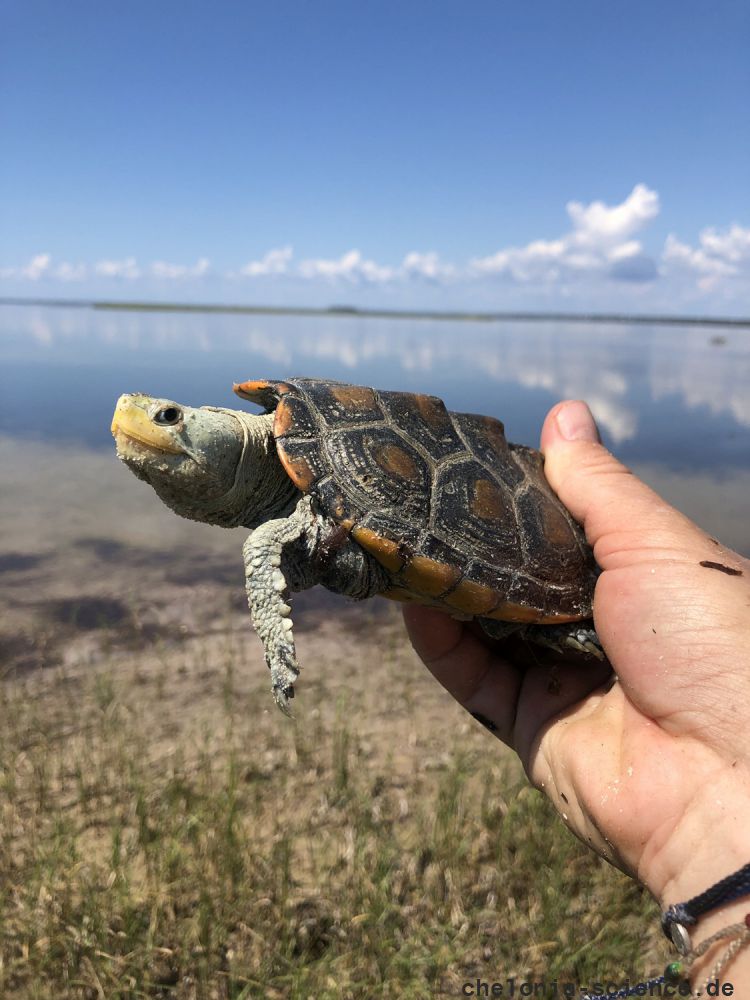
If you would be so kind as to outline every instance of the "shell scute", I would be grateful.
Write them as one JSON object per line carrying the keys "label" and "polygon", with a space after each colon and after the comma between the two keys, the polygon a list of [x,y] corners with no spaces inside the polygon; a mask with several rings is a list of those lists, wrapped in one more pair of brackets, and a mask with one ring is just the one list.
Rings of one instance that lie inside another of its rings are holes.
{"label": "shell scute", "polygon": [[318,438],[319,428],[311,409],[305,401],[292,395],[287,394],[281,398],[275,410],[274,423],[274,435],[277,440],[288,436],[307,438]]}
{"label": "shell scute", "polygon": [[421,539],[424,534],[424,528],[412,523],[397,521],[386,511],[370,511],[362,515],[358,521],[358,527],[366,529],[374,535],[380,537],[396,544],[399,555],[403,563],[408,562],[414,554],[423,550]]}
{"label": "shell scute", "polygon": [[376,429],[355,427],[330,434],[321,446],[329,466],[336,474],[342,488],[362,512],[370,510],[385,511],[400,510],[402,519],[426,527],[431,478],[429,469],[420,455],[405,439],[390,428],[384,426]]}
{"label": "shell scute", "polygon": [[331,386],[330,394],[343,411],[345,418],[368,421],[382,419],[382,413],[378,404],[374,390],[368,387],[344,385],[340,386]]}
{"label": "shell scute", "polygon": [[494,473],[492,474],[512,490],[523,481],[524,473],[511,459],[511,448],[506,439],[502,422],[494,418],[472,414],[451,413],[452,420],[468,451],[472,455]]}
{"label": "shell scute", "polygon": [[415,593],[429,597],[439,597],[454,589],[461,577],[461,570],[457,567],[435,560],[423,555],[415,555],[398,575],[397,579],[400,584]]}
{"label": "shell scute", "polygon": [[432,460],[437,461],[457,452],[464,450],[464,445],[456,432],[444,403],[436,397],[426,395],[394,392],[380,392],[380,399],[392,423],[424,449]]}
{"label": "shell scute", "polygon": [[318,419],[319,424],[332,429],[351,424],[370,424],[384,421],[384,415],[376,397],[374,390],[368,387],[354,386],[336,382],[311,379],[292,380],[297,388],[303,392],[307,405],[311,407]]}
{"label": "shell scute", "polygon": [[466,570],[466,578],[471,580],[497,593],[499,601],[507,595],[512,587],[518,571],[506,565],[488,562],[475,558],[470,560]]}
{"label": "shell scute", "polygon": [[537,451],[507,443],[502,423],[492,417],[449,412],[437,397],[383,391],[326,380],[296,377],[282,382],[263,381],[239,383],[238,394],[269,407],[278,404],[274,427],[280,459],[297,488],[313,495],[321,512],[333,519],[388,570],[393,584],[384,595],[399,600],[414,600],[463,614],[523,622],[561,622],[590,617],[596,567],[581,530],[552,492],[543,474],[543,459]]}
{"label": "shell scute", "polygon": [[495,620],[525,623],[550,624],[554,622],[561,622],[570,620],[564,617],[547,616],[540,612],[532,605],[515,602],[509,599],[502,602],[484,616]]}
{"label": "shell scute", "polygon": [[277,441],[277,450],[281,461],[287,473],[297,487],[304,492],[310,492],[315,486],[329,471],[321,456],[317,441],[314,439],[285,437]]}
{"label": "shell scute", "polygon": [[510,584],[505,593],[505,601],[510,605],[528,608],[534,608],[538,610],[540,617],[548,613],[550,609],[550,592],[545,583],[527,573],[514,573]]}
{"label": "shell scute", "polygon": [[521,565],[522,549],[512,494],[502,484],[488,476],[486,468],[474,459],[469,457],[445,467],[438,473],[435,486],[436,506],[433,522],[435,531],[442,538],[450,538],[463,551],[492,563],[513,567]]}
{"label": "shell scute", "polygon": [[422,534],[419,540],[419,551],[433,560],[447,564],[456,566],[465,564],[465,557],[458,546],[441,538],[431,530]]}
{"label": "shell scute", "polygon": [[453,591],[444,598],[445,604],[451,609],[467,614],[478,616],[490,616],[490,612],[498,605],[500,599],[498,593],[495,589],[484,585],[468,578],[464,578]]}
{"label": "shell scute", "polygon": [[241,383],[234,383],[233,390],[240,397],[251,401],[262,406],[267,410],[273,410],[280,396],[290,391],[292,387],[285,382],[270,380],[249,380]]}
{"label": "shell scute", "polygon": [[542,580],[554,581],[563,576],[574,578],[575,574],[585,570],[585,558],[571,521],[545,492],[530,484],[517,496],[516,505],[524,546],[525,563],[536,577]]}
{"label": "shell scute", "polygon": [[359,510],[337,480],[330,476],[318,480],[310,491],[317,499],[320,506],[330,517],[339,522],[349,521],[353,525],[359,521]]}
{"label": "shell scute", "polygon": [[397,586],[393,586],[383,592],[382,596],[401,603],[425,603],[414,592],[402,587]]}
{"label": "shell scute", "polygon": [[368,528],[358,525],[353,527],[351,534],[354,539],[367,551],[374,555],[383,566],[394,574],[403,568],[404,562],[398,543]]}

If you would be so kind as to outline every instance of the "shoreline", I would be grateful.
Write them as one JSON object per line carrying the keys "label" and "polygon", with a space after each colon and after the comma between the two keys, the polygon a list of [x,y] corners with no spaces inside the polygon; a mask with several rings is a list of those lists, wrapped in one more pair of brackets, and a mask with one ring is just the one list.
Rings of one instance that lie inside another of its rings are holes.
{"label": "shoreline", "polygon": [[334,318],[408,319],[418,320],[489,323],[518,322],[550,322],[721,327],[750,329],[750,317],[730,317],[582,312],[490,311],[451,311],[363,308],[346,305],[335,305],[326,307],[144,301],[70,299],[52,299],[8,297],[0,299],[0,306],[27,306],[89,309],[99,311],[164,312],[183,312],[266,315],[319,316]]}

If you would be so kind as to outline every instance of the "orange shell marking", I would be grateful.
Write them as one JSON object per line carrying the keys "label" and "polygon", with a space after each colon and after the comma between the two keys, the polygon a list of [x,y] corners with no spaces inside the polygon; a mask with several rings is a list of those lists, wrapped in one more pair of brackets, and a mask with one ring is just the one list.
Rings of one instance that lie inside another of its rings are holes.
{"label": "orange shell marking", "polygon": [[355,413],[363,409],[370,410],[376,407],[376,399],[374,391],[368,387],[354,386],[340,386],[332,385],[330,391],[336,401],[342,405],[344,409]]}
{"label": "orange shell marking", "polygon": [[400,575],[399,582],[404,583],[413,591],[431,597],[438,597],[452,588],[461,576],[460,571],[449,566],[424,556],[415,556]]}
{"label": "orange shell marking", "polygon": [[278,441],[278,453],[282,464],[289,477],[297,488],[304,492],[308,492],[315,479],[315,474],[303,456],[290,456],[283,449]]}
{"label": "orange shell marking", "polygon": [[407,481],[415,481],[418,477],[417,467],[411,456],[403,449],[393,444],[386,444],[376,449],[373,454],[376,462],[388,475],[394,475]]}
{"label": "orange shell marking", "polygon": [[398,553],[398,544],[395,542],[381,536],[369,529],[361,527],[354,527],[351,533],[356,542],[372,555],[387,569],[394,574],[402,568],[404,562]]}
{"label": "orange shell marking", "polygon": [[233,390],[236,395],[262,405],[270,406],[270,400],[276,397],[290,391],[291,387],[284,383],[273,383],[268,380],[251,380],[233,384]]}
{"label": "orange shell marking", "polygon": [[545,505],[544,512],[542,519],[542,526],[545,537],[552,546],[558,545],[565,546],[569,546],[571,538],[571,530],[569,524],[560,510],[548,501]]}
{"label": "orange shell marking", "polygon": [[278,439],[288,432],[292,428],[294,417],[291,408],[286,400],[282,398],[279,402],[275,411],[273,429],[274,437]]}
{"label": "orange shell marking", "polygon": [[513,512],[505,497],[495,484],[486,479],[477,479],[473,486],[473,499],[469,502],[472,513],[483,520],[502,521],[513,517]]}
{"label": "orange shell marking", "polygon": [[486,615],[488,618],[507,621],[542,624],[554,624],[580,620],[580,615],[552,614],[544,615],[534,609],[509,602],[505,602]]}
{"label": "orange shell marking", "polygon": [[420,414],[428,426],[438,431],[444,428],[446,424],[450,423],[444,406],[440,400],[433,396],[422,394],[414,394],[414,401]]}
{"label": "orange shell marking", "polygon": [[496,592],[486,586],[467,580],[463,580],[450,595],[445,598],[443,602],[451,608],[474,615],[485,615],[498,604],[498,596]]}

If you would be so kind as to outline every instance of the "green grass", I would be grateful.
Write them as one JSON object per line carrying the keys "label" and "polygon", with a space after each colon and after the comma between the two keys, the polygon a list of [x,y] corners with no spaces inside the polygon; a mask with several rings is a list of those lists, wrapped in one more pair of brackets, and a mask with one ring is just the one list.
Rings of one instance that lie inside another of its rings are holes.
{"label": "green grass", "polygon": [[[623,978],[654,972],[662,963],[654,903],[569,836],[544,798],[528,787],[517,765],[479,728],[447,726],[396,760],[396,748],[361,735],[350,702],[341,695],[330,713],[316,707],[308,687],[304,724],[294,724],[267,710],[266,687],[241,695],[235,689],[238,668],[229,645],[217,682],[215,706],[205,717],[193,718],[190,699],[179,702],[186,666],[166,653],[156,676],[144,676],[135,660],[130,675],[101,669],[81,679],[60,674],[6,684],[0,691],[3,724],[0,736],[0,997],[42,1000],[152,998],[411,998],[458,995],[467,980]],[[399,703],[410,696],[395,685]]]}

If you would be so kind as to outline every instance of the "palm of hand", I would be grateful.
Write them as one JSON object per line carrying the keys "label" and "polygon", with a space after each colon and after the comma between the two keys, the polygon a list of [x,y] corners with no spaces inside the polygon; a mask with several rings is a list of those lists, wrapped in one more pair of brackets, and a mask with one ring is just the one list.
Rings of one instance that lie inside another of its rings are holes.
{"label": "palm of hand", "polygon": [[[737,566],[739,557],[710,551],[716,545],[684,521],[673,535],[676,524],[661,534],[657,546],[644,547],[641,531],[625,531],[599,537],[597,556],[604,570],[596,588],[595,611],[597,626],[619,680],[606,691],[593,691],[541,729],[527,766],[532,779],[539,784],[547,780],[575,806],[566,817],[576,832],[614,862],[647,880],[666,842],[695,806],[697,788],[714,797],[725,774],[737,766],[737,722],[727,701],[727,666],[731,665],[735,679],[731,686],[746,727],[750,717],[750,658],[746,644],[750,629],[750,619],[728,621],[727,591],[743,587],[750,596],[746,582],[699,565],[704,560]],[[743,764],[750,767],[750,756],[745,752]],[[668,517],[682,519],[670,510]]]}

